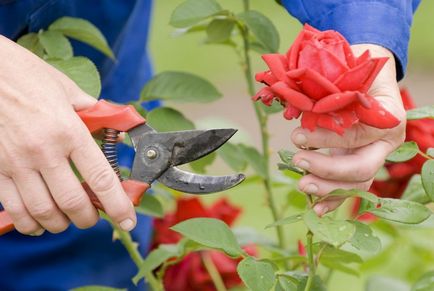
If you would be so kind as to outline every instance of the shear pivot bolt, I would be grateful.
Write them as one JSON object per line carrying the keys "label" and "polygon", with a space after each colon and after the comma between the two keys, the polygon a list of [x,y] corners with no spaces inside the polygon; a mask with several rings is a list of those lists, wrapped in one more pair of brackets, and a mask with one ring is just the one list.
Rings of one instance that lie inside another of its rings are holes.
{"label": "shear pivot bolt", "polygon": [[157,156],[157,152],[155,150],[151,149],[147,151],[146,154],[147,158],[151,159],[155,159]]}

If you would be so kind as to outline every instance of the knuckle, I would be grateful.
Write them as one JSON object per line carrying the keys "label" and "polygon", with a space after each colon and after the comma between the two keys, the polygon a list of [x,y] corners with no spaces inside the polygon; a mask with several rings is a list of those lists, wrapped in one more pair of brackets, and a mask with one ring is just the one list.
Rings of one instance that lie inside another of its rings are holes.
{"label": "knuckle", "polygon": [[83,190],[81,189],[76,188],[76,189],[67,190],[59,196],[59,206],[63,211],[68,212],[77,212],[83,209],[88,201],[84,195]]}
{"label": "knuckle", "polygon": [[42,220],[45,221],[53,219],[56,213],[56,209],[54,205],[50,203],[46,203],[42,204],[38,204],[31,207],[29,207],[29,211],[32,216],[38,220]]}
{"label": "knuckle", "polygon": [[90,176],[87,182],[92,189],[99,197],[110,194],[115,190],[116,186],[116,180],[117,178],[114,173],[110,168],[102,166],[98,166],[93,172]]}
{"label": "knuckle", "polygon": [[15,228],[16,230],[22,234],[26,235],[30,235],[33,234],[41,229],[41,227],[36,223],[24,223],[14,222]]}
{"label": "knuckle", "polygon": [[77,221],[73,223],[78,227],[76,228],[82,229],[86,229],[92,227],[97,223],[99,219],[97,215],[93,215],[93,216],[82,221]]}

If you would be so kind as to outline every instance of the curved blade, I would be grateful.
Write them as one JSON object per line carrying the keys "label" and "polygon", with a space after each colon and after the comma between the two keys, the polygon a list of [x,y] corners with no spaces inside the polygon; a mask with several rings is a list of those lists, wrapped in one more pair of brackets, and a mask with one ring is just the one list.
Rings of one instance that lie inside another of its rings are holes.
{"label": "curved blade", "polygon": [[205,194],[223,191],[233,187],[237,185],[242,182],[246,177],[242,174],[237,174],[225,176],[212,176],[200,175],[187,172],[179,169],[175,167],[171,167],[163,175],[158,178],[158,182],[159,181],[168,187],[178,191],[194,194]]}

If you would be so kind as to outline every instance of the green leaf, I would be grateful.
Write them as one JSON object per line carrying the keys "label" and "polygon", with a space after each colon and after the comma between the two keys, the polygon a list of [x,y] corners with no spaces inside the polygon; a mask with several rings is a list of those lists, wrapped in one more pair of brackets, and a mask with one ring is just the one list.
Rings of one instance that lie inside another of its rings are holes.
{"label": "green leaf", "polygon": [[90,22],[84,19],[69,17],[65,16],[60,18],[54,22],[49,26],[48,30],[52,31],[56,31],[61,33],[69,37],[85,43],[93,47],[114,60],[114,55],[108,44],[106,39],[97,27],[96,27]]}
{"label": "green leaf", "polygon": [[420,223],[424,221],[431,215],[431,211],[423,205],[415,202],[404,200],[395,199],[387,198],[381,198],[379,208],[373,208],[367,210],[377,216],[384,219],[397,222],[409,224],[416,224]]}
{"label": "green leaf", "polygon": [[205,19],[222,11],[222,8],[217,1],[213,0],[188,0],[183,2],[178,6],[176,7],[171,16],[170,20],[170,24],[175,27],[181,28],[190,26],[195,24]]}
{"label": "green leaf", "polygon": [[167,260],[171,258],[178,257],[180,254],[179,250],[178,245],[174,244],[161,244],[158,248],[151,251],[148,255],[139,269],[139,272],[133,277],[132,281],[136,284],[148,273],[152,272],[153,270],[157,268]]}
{"label": "green leaf", "polygon": [[407,120],[413,120],[427,118],[434,118],[434,105],[430,105],[432,106],[428,106],[422,107],[407,111]]}
{"label": "green leaf", "polygon": [[135,208],[137,212],[146,215],[148,215],[156,217],[163,217],[164,214],[163,207],[160,201],[154,195],[148,194],[143,195],[143,196],[139,206]]}
{"label": "green leaf", "polygon": [[293,157],[295,153],[291,151],[285,150],[279,150],[278,153],[280,158],[283,163],[278,163],[278,169],[281,170],[288,170],[292,171],[301,175],[304,175],[305,173],[306,172],[302,169],[295,166],[292,161]]}
{"label": "green leaf", "polygon": [[423,187],[428,195],[433,202],[434,200],[434,160],[427,160],[429,161],[425,162],[422,168],[421,175]]}
{"label": "green leaf", "polygon": [[182,72],[167,71],[157,75],[146,84],[141,93],[141,100],[145,101],[148,100],[159,99],[183,102],[199,102],[203,103],[215,101],[223,96],[210,82],[200,77],[193,74]]}
{"label": "green leaf", "polygon": [[207,35],[207,42],[218,43],[226,41],[230,38],[236,22],[230,19],[213,19],[209,24],[206,31]]}
{"label": "green leaf", "polygon": [[[256,40],[250,40],[249,42],[249,46],[251,50],[256,52],[262,55],[262,54],[266,54],[270,52],[269,51],[267,47],[266,47],[261,43]],[[259,103],[260,105],[260,107],[267,108],[273,107],[273,105],[269,107],[263,104],[264,103]],[[274,104],[279,104],[277,101],[275,102],[272,103]],[[282,108],[284,107],[280,106],[281,111],[284,109]],[[266,111],[265,109],[264,111]]]}
{"label": "green leaf", "polygon": [[263,246],[270,246],[274,245],[274,241],[269,238],[261,233],[257,232],[259,231],[252,227],[236,227],[232,229],[232,230],[238,242],[241,246],[249,245],[253,244]]}
{"label": "green leaf", "polygon": [[300,221],[303,220],[303,213],[294,215],[278,220],[273,223],[266,226],[266,229],[273,227],[295,223]]}
{"label": "green leaf", "polygon": [[193,122],[189,120],[180,112],[172,108],[168,107],[159,107],[149,112],[147,116],[147,123],[157,131],[162,132],[174,131],[185,130],[191,130],[195,128]]}
{"label": "green leaf", "polygon": [[25,35],[24,35],[17,40],[17,43],[21,46],[29,50],[33,53],[42,58],[44,54],[44,49],[39,40],[38,34],[36,33],[29,33]]}
{"label": "green leaf", "polygon": [[233,257],[240,257],[244,252],[240,247],[234,235],[226,224],[222,221],[210,218],[193,218],[174,225],[171,229],[194,241],[207,247],[221,250]]}
{"label": "green leaf", "polygon": [[181,36],[185,34],[197,32],[202,32],[207,30],[208,24],[197,24],[199,25],[195,25],[188,27],[175,29],[173,33],[172,34],[173,37],[177,37]]}
{"label": "green leaf", "polygon": [[407,161],[411,159],[418,154],[419,150],[419,148],[416,142],[412,141],[401,144],[401,146],[389,155],[386,159],[387,161],[392,162],[402,162]]}
{"label": "green leaf", "polygon": [[66,60],[48,59],[46,61],[61,71],[71,79],[84,91],[90,95],[94,97],[98,97],[101,91],[101,85],[100,76],[96,67],[90,60],[84,57],[74,57]]}
{"label": "green leaf", "polygon": [[235,171],[239,172],[244,170],[247,166],[247,162],[239,146],[231,143],[227,142],[220,148],[217,151],[219,155],[229,167]]}
{"label": "green leaf", "polygon": [[[290,280],[292,284],[297,284],[297,291],[304,291],[308,278],[308,274],[303,272],[297,271],[288,271],[283,274],[286,278]],[[311,286],[310,291],[326,291],[326,288],[323,283],[321,279],[318,275],[315,275]],[[294,289],[288,289],[291,291]]]}
{"label": "green leaf", "polygon": [[410,291],[410,287],[405,283],[399,280],[391,278],[376,275],[376,276],[369,277],[367,282],[365,291],[377,291],[382,290],[387,291],[391,290],[396,291]]}
{"label": "green leaf", "polygon": [[259,108],[260,106],[264,112],[269,115],[277,113],[282,112],[284,108],[277,100],[274,100],[271,105],[272,106],[267,106],[261,102],[256,104],[259,104]]}
{"label": "green leaf", "polygon": [[274,53],[278,51],[279,47],[280,40],[278,32],[276,28],[269,18],[257,11],[251,10],[250,11],[244,12],[238,15],[238,18],[243,21],[250,31],[256,38],[268,51],[268,53]]}
{"label": "green leaf", "polygon": [[434,148],[428,148],[426,152],[426,154],[432,157],[434,157]]}
{"label": "green leaf", "polygon": [[257,291],[267,291],[271,289],[274,285],[276,279],[273,265],[266,261],[259,261],[251,257],[245,257],[238,265],[237,270],[240,277],[245,284],[250,290]]}
{"label": "green leaf", "polygon": [[373,232],[369,225],[364,224],[358,221],[352,221],[356,229],[354,234],[350,241],[351,245],[358,249],[363,251],[374,252],[378,252],[381,247],[381,242],[379,238],[373,235]]}
{"label": "green leaf", "polygon": [[239,144],[239,148],[240,148],[242,153],[250,166],[252,166],[252,167],[258,175],[264,178],[266,177],[266,172],[267,172],[266,168],[267,166],[265,162],[264,157],[260,154],[256,148],[248,146],[243,144]]}
{"label": "green leaf", "polygon": [[328,194],[327,197],[335,196],[348,197],[359,197],[375,204],[379,203],[379,199],[376,195],[369,192],[363,191],[356,189],[347,190],[343,189],[337,189]]}
{"label": "green leaf", "polygon": [[386,181],[390,179],[390,175],[386,167],[385,168],[384,166],[379,169],[374,178],[377,181]]}
{"label": "green leaf", "polygon": [[210,165],[215,161],[217,155],[216,152],[213,152],[195,161],[189,163],[189,165],[195,172],[203,174],[206,173],[206,168]]}
{"label": "green leaf", "polygon": [[344,264],[338,261],[328,260],[324,260],[322,258],[320,263],[330,269],[336,270],[354,276],[359,277],[360,275],[360,271],[355,269],[351,267],[347,264]]}
{"label": "green leaf", "polygon": [[426,204],[430,202],[431,200],[427,195],[423,187],[421,175],[417,174],[416,174],[411,177],[411,178],[401,198],[401,199],[411,201],[417,202],[422,204]]}
{"label": "green leaf", "polygon": [[90,285],[92,286],[84,286],[76,288],[70,289],[72,291],[127,291],[127,289],[116,288],[104,286]]}
{"label": "green leaf", "polygon": [[73,50],[69,40],[61,33],[56,31],[44,31],[38,34],[39,40],[41,44],[45,50],[49,58],[62,59],[68,59],[73,57]]}
{"label": "green leaf", "polygon": [[317,238],[330,244],[336,247],[350,240],[353,236],[355,232],[355,226],[347,221],[343,221],[335,220],[329,217],[325,217],[319,218],[313,210],[309,210],[304,214],[303,218],[306,225],[312,232]]}
{"label": "green leaf", "polygon": [[293,157],[295,154],[294,152],[287,150],[280,150],[279,149],[278,154],[282,162],[286,164],[292,164],[292,161]]}
{"label": "green leaf", "polygon": [[299,283],[297,279],[297,283],[294,282],[285,276],[279,276],[278,278],[278,282],[276,285],[275,291],[297,291],[297,284]]}
{"label": "green leaf", "polygon": [[429,271],[431,272],[426,273],[420,277],[412,287],[411,291],[430,291],[434,290],[434,271]]}

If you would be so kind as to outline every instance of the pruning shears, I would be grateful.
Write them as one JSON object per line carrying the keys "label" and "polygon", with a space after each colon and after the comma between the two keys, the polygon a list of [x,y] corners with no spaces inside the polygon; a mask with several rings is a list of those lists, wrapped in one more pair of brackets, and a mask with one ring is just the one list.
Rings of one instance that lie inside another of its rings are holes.
{"label": "pruning shears", "polygon": [[[114,170],[117,174],[126,193],[135,206],[139,205],[141,198],[155,180],[174,190],[194,194],[204,194],[222,191],[235,186],[244,180],[244,174],[236,174],[225,176],[213,176],[201,175],[188,172],[175,167],[184,164],[196,160],[216,150],[235,134],[236,129],[219,129],[166,132],[156,132],[153,128],[146,124],[146,120],[138,113],[132,105],[118,105],[101,100],[92,107],[77,113],[92,134],[103,130],[104,136],[101,148],[105,156]],[[120,132],[127,132],[131,140],[135,155],[129,178],[124,180],[121,176],[117,160],[116,144]],[[0,214],[0,235],[4,234],[15,229],[12,220],[3,210]],[[87,184],[83,183],[84,188],[90,197],[93,204],[99,209],[103,210],[103,206]]]}

